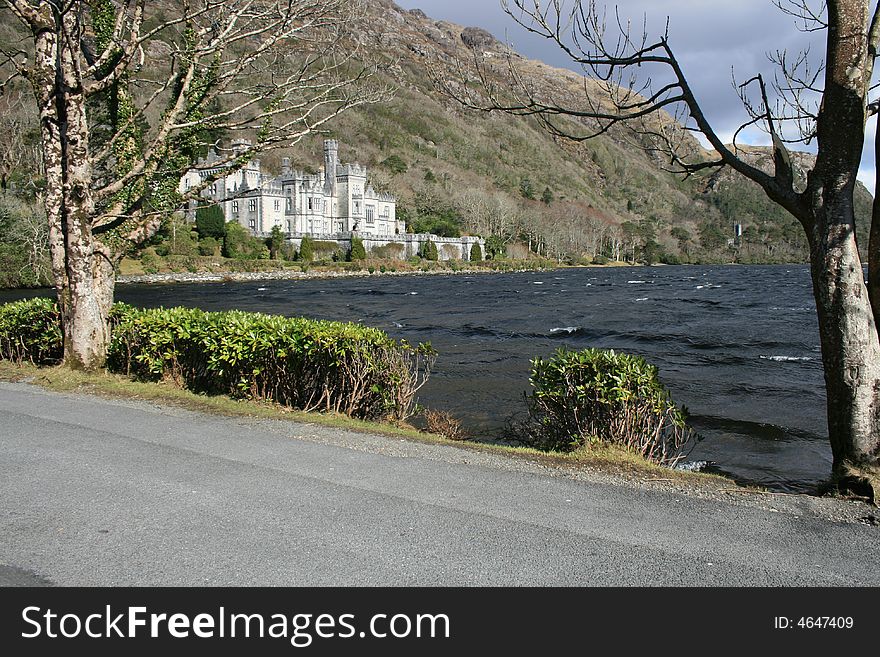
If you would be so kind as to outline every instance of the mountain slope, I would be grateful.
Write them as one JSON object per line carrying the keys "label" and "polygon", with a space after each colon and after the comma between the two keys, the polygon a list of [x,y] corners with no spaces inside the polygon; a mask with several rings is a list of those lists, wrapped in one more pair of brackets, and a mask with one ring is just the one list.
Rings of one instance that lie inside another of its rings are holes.
{"label": "mountain slope", "polygon": [[[453,217],[466,231],[487,232],[486,208],[474,209],[474,195],[492,199],[497,212],[500,207],[511,217],[509,222],[500,221],[507,238],[519,238],[551,256],[572,257],[619,253],[629,257],[693,261],[779,261],[806,260],[806,244],[799,223],[768,199],[760,188],[729,169],[685,179],[665,171],[622,130],[580,144],[558,143],[529,118],[467,111],[432,87],[428,66],[453,77],[476,56],[489,60],[507,56],[507,47],[482,29],[433,20],[417,10],[406,11],[388,0],[370,0],[370,30],[359,37],[362,48],[394,55],[393,80],[400,89],[388,103],[355,109],[333,125],[333,135],[342,141],[342,157],[371,166],[376,184],[398,195],[405,215],[415,224]],[[519,66],[538,81],[573,94],[582,93],[584,84],[577,74],[513,55]],[[320,140],[305,143],[296,157],[304,164],[320,162]],[[744,240],[736,249],[729,246],[735,222],[744,225]],[[760,165],[771,165],[766,150],[753,148],[751,156]],[[870,207],[870,194],[862,187],[857,198],[862,213]]]}

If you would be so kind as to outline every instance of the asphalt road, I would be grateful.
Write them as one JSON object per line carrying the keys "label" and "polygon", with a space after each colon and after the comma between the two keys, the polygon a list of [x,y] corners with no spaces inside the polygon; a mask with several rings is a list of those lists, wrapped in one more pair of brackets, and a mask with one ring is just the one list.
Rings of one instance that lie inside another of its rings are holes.
{"label": "asphalt road", "polygon": [[0,383],[0,580],[1,584],[129,585],[880,585],[880,528],[834,520],[834,503],[801,498],[733,496],[724,499],[611,480],[595,474],[571,475],[537,464],[445,446],[421,444],[289,422],[230,419],[148,404],[52,393],[28,385]]}

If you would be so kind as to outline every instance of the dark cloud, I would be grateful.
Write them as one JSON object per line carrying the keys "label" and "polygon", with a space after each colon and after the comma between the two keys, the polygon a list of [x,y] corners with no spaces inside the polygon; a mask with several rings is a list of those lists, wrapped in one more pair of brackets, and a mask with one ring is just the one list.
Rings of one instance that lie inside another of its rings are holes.
{"label": "dark cloud", "polygon": [[[707,116],[720,136],[729,139],[738,126],[748,119],[734,90],[732,73],[740,83],[761,72],[770,81],[775,70],[767,57],[768,53],[785,50],[793,54],[809,48],[814,63],[821,61],[823,32],[805,33],[797,29],[792,18],[784,14],[768,0],[663,0],[624,0],[618,4],[622,22],[630,21],[636,33],[646,26],[649,35],[660,35],[665,31],[668,17],[669,40]],[[487,29],[500,39],[509,41],[523,55],[560,67],[570,67],[571,63],[553,44],[527,33],[503,12],[497,0],[397,0],[399,5],[407,9],[419,8],[432,18]],[[873,190],[873,147],[867,144],[861,179]],[[740,139],[747,143],[766,143],[766,136],[756,129],[743,132]],[[609,5],[607,20],[609,27],[616,22],[613,5]]]}

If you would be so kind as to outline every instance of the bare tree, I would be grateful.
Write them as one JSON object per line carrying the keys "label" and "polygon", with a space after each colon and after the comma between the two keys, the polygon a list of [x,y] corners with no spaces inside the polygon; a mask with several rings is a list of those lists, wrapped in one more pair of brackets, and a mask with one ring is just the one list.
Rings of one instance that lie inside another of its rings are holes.
{"label": "bare tree", "polygon": [[[840,487],[868,491],[880,500],[880,344],[876,322],[880,316],[880,199],[875,199],[868,249],[869,281],[865,283],[856,237],[853,198],[868,119],[879,111],[869,97],[880,38],[880,10],[868,0],[829,0],[814,10],[807,0],[775,0],[776,5],[795,19],[799,30],[826,32],[825,62],[816,66],[807,54],[776,53],[772,58],[780,73],[769,83],[759,74],[738,86],[750,117],[742,127],[761,126],[772,140],[773,170],[769,173],[749,162],[735,145],[725,145],[704,113],[665,34],[651,41],[645,28],[633,30],[616,11],[609,12],[592,0],[502,0],[503,9],[525,29],[556,44],[584,71],[582,93],[574,103],[568,95],[560,99],[521,70],[513,56],[507,60],[504,82],[475,53],[475,63],[482,89],[479,93],[455,80],[438,80],[446,92],[472,108],[536,117],[554,136],[581,141],[610,131],[627,132],[644,148],[662,157],[670,169],[688,175],[704,170],[728,166],[759,185],[769,197],[799,220],[808,239],[826,383],[829,436],[834,457],[833,476]],[[814,166],[801,177],[786,143],[816,141],[817,153]],[[689,135],[693,132],[702,134],[714,150],[705,153]]]}
{"label": "bare tree", "polygon": [[[28,35],[19,44],[1,47],[4,87],[17,75],[28,79],[37,102],[47,189],[45,197],[50,239],[52,271],[63,318],[65,364],[91,370],[104,364],[109,335],[108,317],[113,297],[115,267],[126,252],[154,234],[162,218],[234,168],[242,166],[259,151],[291,145],[349,107],[384,97],[385,90],[366,87],[372,70],[358,62],[358,47],[349,34],[362,12],[359,0],[189,0],[157,6],[144,0],[3,0],[0,11],[11,12]],[[215,174],[185,193],[177,190],[183,173],[207,147],[219,147],[219,135],[237,135],[253,140],[245,151],[222,150]]]}
{"label": "bare tree", "polygon": [[32,98],[28,98],[28,90],[22,85],[10,86],[0,97],[0,193],[6,193],[10,185],[10,181],[16,174],[20,174],[26,186],[32,186],[36,181],[27,178],[40,174],[40,158],[39,147],[32,138],[33,129],[36,123],[35,110]]}

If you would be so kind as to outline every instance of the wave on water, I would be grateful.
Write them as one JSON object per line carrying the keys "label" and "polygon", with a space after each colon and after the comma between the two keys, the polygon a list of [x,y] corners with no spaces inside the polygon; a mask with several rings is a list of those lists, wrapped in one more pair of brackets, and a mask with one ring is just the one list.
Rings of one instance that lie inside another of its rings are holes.
{"label": "wave on water", "polygon": [[572,326],[568,327],[560,327],[552,328],[549,332],[549,337],[556,337],[564,335],[573,335],[581,333],[583,331],[582,327],[577,327]]}
{"label": "wave on water", "polygon": [[637,298],[633,300],[636,302],[642,302],[647,301],[650,299],[648,298]]}
{"label": "wave on water", "polygon": [[545,283],[542,281],[534,281],[533,284],[536,285],[542,285]]}
{"label": "wave on water", "polygon": [[768,356],[764,355],[760,355],[760,359],[764,360],[768,360],[776,362],[808,362],[813,360],[813,358],[804,356],[798,357],[793,356],[777,355]]}
{"label": "wave on water", "polygon": [[263,287],[259,287],[257,291],[267,291],[268,289],[269,288]]}
{"label": "wave on water", "polygon": [[643,284],[647,282],[643,280],[642,280],[630,280],[629,279],[628,284]]}

